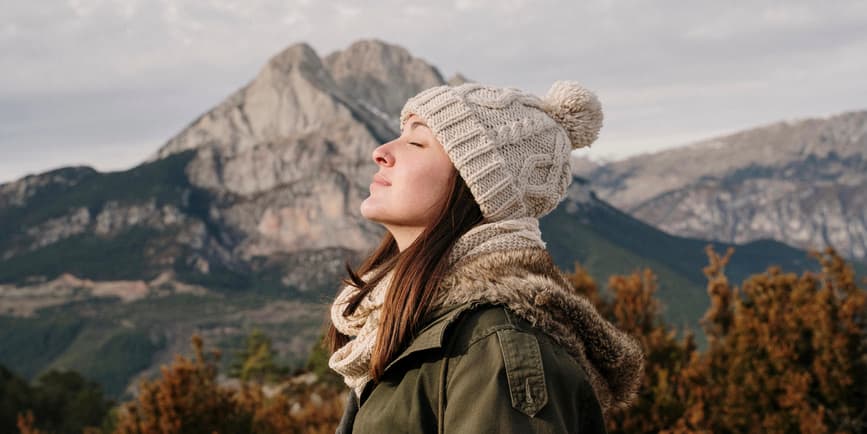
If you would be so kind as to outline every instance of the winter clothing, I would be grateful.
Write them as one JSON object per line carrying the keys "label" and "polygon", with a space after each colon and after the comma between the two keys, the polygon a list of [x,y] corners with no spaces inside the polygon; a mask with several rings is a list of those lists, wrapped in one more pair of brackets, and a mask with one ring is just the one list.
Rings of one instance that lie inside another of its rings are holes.
{"label": "winter clothing", "polygon": [[572,177],[569,157],[571,150],[590,145],[597,137],[603,121],[601,106],[595,95],[574,81],[557,81],[542,99],[514,88],[499,88],[473,83],[453,87],[445,85],[428,89],[409,99],[402,109],[400,123],[402,129],[407,118],[413,113],[423,118],[442,144],[454,165],[467,184],[488,222],[523,217],[540,217],[554,209],[563,198]]}
{"label": "winter clothing", "polygon": [[[459,239],[450,256],[449,266],[480,253],[526,247],[546,247],[538,227],[538,218],[553,209],[563,198],[571,177],[569,153],[574,148],[590,145],[597,135],[602,121],[601,107],[595,96],[575,82],[560,81],[554,84],[544,100],[511,87],[503,89],[471,83],[455,87],[441,86],[425,90],[407,101],[401,113],[401,127],[412,112],[422,117],[441,142],[482,210],[486,221]],[[345,306],[356,290],[351,286],[344,287],[331,307],[331,319],[338,331],[355,339],[334,353],[329,362],[330,367],[343,376],[349,386],[359,391],[369,379],[369,364],[379,324],[379,311],[391,280],[390,275],[380,281],[350,318],[342,316]],[[372,270],[361,278],[367,280],[380,270]]]}
{"label": "winter clothing", "polygon": [[515,432],[604,432],[603,410],[629,402],[634,397],[641,378],[642,354],[635,341],[606,322],[583,297],[575,293],[544,249],[526,248],[479,255],[457,266],[443,281],[443,290],[449,301],[431,315],[431,319],[409,346],[388,365],[380,383],[368,382],[359,396],[353,392],[344,417],[343,432],[446,432],[450,433]]}
{"label": "winter clothing", "polygon": [[[634,398],[642,374],[643,354],[635,341],[602,318],[589,301],[577,294],[552,261],[539,232],[538,219],[555,208],[564,197],[571,178],[570,151],[593,143],[602,124],[601,107],[594,94],[574,82],[557,81],[542,99],[513,88],[498,88],[472,83],[431,88],[408,100],[401,113],[401,128],[411,113],[420,116],[435,134],[481,208],[485,220],[457,239],[448,259],[449,268],[433,301],[434,312],[406,350],[387,365],[382,380],[375,385],[368,376],[371,353],[376,339],[382,304],[393,279],[390,270],[350,316],[342,316],[347,302],[358,290],[352,286],[344,286],[331,308],[331,319],[338,331],[354,339],[334,353],[328,363],[354,389],[339,432],[363,432],[605,432],[601,414],[612,407],[626,405]],[[375,269],[361,277],[366,281],[380,270]]]}
{"label": "winter clothing", "polygon": [[[331,307],[331,319],[337,330],[344,334],[355,338],[336,351],[329,360],[329,366],[344,377],[346,383],[360,394],[363,386],[370,380],[369,365],[380,322],[380,310],[393,277],[390,271],[363,300],[350,317],[342,315],[347,304],[356,291],[355,287],[347,285],[340,292]],[[461,237],[454,245],[450,254],[449,267],[454,266],[458,261],[489,252],[534,247],[544,248],[544,244],[538,244],[541,240],[538,220],[531,218],[523,218],[476,226]],[[362,279],[367,281],[381,270],[375,268],[364,275]]]}

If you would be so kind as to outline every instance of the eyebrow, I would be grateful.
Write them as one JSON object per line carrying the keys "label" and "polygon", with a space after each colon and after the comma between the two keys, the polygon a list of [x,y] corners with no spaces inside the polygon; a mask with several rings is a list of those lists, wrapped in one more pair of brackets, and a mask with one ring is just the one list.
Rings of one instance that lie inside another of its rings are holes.
{"label": "eyebrow", "polygon": [[416,120],[410,124],[409,129],[412,130],[417,126],[419,125],[423,126],[428,127],[427,125],[420,121]]}

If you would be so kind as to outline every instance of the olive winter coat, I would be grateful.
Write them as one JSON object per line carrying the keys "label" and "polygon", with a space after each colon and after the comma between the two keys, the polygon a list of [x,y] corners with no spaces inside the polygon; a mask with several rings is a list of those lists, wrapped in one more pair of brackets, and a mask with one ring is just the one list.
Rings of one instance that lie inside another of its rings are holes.
{"label": "olive winter coat", "polygon": [[352,391],[338,433],[605,433],[603,413],[613,406],[624,406],[634,399],[641,376],[643,356],[635,341],[602,318],[585,298],[577,294],[543,249],[522,249],[486,254],[459,265],[442,282],[446,300],[406,349],[388,365],[379,383],[368,382],[359,398]]}

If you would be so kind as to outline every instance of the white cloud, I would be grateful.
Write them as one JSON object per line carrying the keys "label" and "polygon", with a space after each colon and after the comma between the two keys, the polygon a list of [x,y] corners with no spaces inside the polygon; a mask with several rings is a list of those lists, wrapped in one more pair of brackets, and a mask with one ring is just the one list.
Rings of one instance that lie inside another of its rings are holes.
{"label": "white cloud", "polygon": [[338,3],[333,5],[334,9],[340,17],[355,17],[359,15],[362,11],[362,9],[358,7],[346,4]]}
{"label": "white cloud", "polygon": [[555,79],[575,79],[598,92],[606,109],[606,131],[592,152],[634,152],[685,140],[689,136],[718,131],[731,131],[774,120],[862,107],[867,99],[867,57],[867,2],[855,0],[820,3],[808,0],[739,2],[609,1],[462,0],[416,3],[382,0],[366,2],[362,8],[353,4],[296,0],[160,0],[154,3],[129,0],[45,0],[37,2],[5,2],[0,28],[0,152],[63,141],[85,158],[99,158],[87,143],[116,143],[120,146],[155,146],[253,77],[267,59],[291,43],[307,41],[323,56],[360,38],[375,37],[401,45],[439,68],[447,78],[458,71],[472,79],[544,93]]}

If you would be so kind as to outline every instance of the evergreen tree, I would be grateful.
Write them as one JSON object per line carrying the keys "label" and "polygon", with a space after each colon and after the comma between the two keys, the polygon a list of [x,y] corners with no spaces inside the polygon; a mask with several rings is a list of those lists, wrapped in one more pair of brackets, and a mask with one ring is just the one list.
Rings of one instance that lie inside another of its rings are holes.
{"label": "evergreen tree", "polygon": [[276,353],[273,349],[271,339],[259,329],[255,329],[246,337],[244,348],[236,353],[228,375],[234,378],[238,378],[244,381],[254,381],[260,383],[275,381],[279,376],[286,373],[286,369],[278,366],[275,361],[276,357]]}
{"label": "evergreen tree", "polygon": [[51,370],[40,376],[32,387],[23,379],[16,376],[4,367],[0,366],[0,432],[14,432],[31,433],[50,432],[56,434],[79,434],[90,427],[100,426],[113,403],[105,399],[101,387],[95,382],[86,379],[76,372]]}
{"label": "evergreen tree", "polygon": [[6,433],[15,431],[19,414],[23,412],[27,409],[32,409],[33,403],[32,390],[25,380],[19,377],[5,367],[0,364],[0,432]]}

